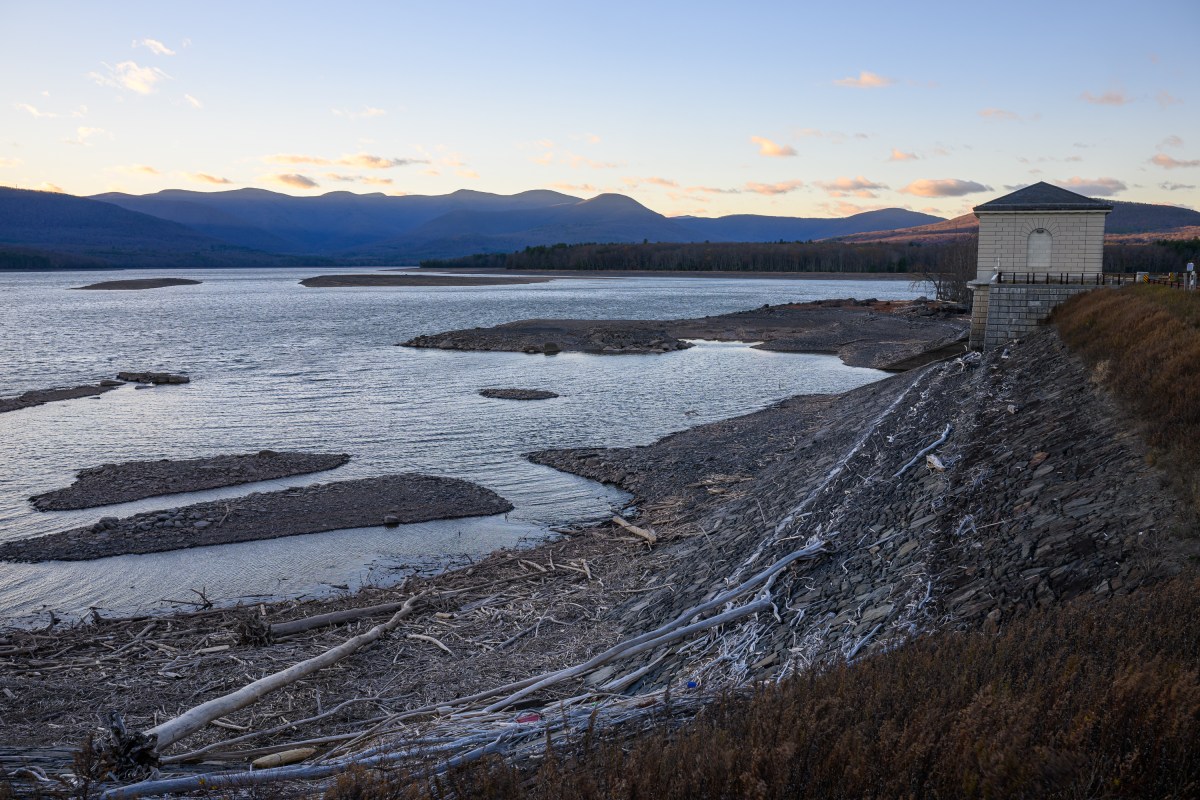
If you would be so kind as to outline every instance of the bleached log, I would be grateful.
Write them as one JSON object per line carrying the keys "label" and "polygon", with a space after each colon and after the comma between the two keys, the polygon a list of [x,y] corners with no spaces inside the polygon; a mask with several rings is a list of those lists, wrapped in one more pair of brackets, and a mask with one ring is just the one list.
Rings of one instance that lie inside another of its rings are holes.
{"label": "bleached log", "polygon": [[625,520],[619,516],[613,516],[612,521],[625,530],[647,541],[649,545],[654,545],[657,541],[657,535],[652,531],[632,524]]}
{"label": "bleached log", "polygon": [[317,628],[336,625],[370,616],[394,613],[403,607],[404,601],[327,613],[290,621],[271,624],[270,631],[273,637],[279,637],[293,634]]}
{"label": "bleached log", "polygon": [[159,752],[204,727],[212,721],[252,704],[268,694],[304,678],[349,656],[395,629],[414,610],[417,600],[424,595],[419,594],[409,598],[389,620],[319,655],[257,680],[231,693],[208,701],[146,731],[144,735],[153,739],[155,750]]}
{"label": "bleached log", "polygon": [[948,438],[952,430],[952,425],[947,424],[941,436],[931,444],[920,451],[894,474],[892,478],[898,478],[925,456],[944,443]]}

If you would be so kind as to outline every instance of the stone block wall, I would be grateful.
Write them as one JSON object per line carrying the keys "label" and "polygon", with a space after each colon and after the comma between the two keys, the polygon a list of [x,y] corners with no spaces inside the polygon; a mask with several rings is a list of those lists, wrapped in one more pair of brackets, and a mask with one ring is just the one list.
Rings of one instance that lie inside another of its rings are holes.
{"label": "stone block wall", "polygon": [[[1095,286],[1083,285],[1019,285],[993,284],[986,288],[987,296],[984,312],[986,325],[981,344],[983,350],[989,350],[1015,338],[1022,338],[1033,332],[1054,308],[1073,295],[1091,290]],[[976,345],[974,336],[976,305],[972,317],[972,346]]]}
{"label": "stone block wall", "polygon": [[[1076,212],[1051,212],[992,212],[979,214],[980,221],[977,280],[988,281],[995,272],[1017,272],[1091,274],[1103,272],[1103,241],[1106,212],[1102,211]],[[1027,264],[1028,239],[1030,234],[1040,228],[1049,231],[1053,238],[1050,268],[1031,270]]]}
{"label": "stone block wall", "polygon": [[969,347],[973,350],[983,349],[985,339],[989,306],[989,285],[985,283],[971,285],[973,293],[969,340]]}

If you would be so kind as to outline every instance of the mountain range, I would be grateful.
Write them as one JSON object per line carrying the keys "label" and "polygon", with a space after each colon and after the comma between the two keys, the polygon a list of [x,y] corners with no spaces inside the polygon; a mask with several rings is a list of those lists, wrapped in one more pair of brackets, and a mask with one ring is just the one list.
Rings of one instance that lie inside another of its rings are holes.
{"label": "mountain range", "polygon": [[[1144,243],[1158,239],[1191,238],[1196,237],[1196,226],[1200,226],[1200,212],[1181,207],[1120,201],[1108,201],[1114,207],[1105,220],[1106,243]],[[857,233],[837,238],[850,244],[863,242],[938,244],[978,234],[979,221],[972,213],[953,218],[910,228]]]}
{"label": "mountain range", "polygon": [[[144,195],[105,193],[86,198],[0,187],[0,269],[104,267],[163,267],[411,264],[421,259],[519,250],[528,246],[562,243],[711,242],[758,242],[819,240],[936,242],[972,234],[978,225],[972,214],[950,220],[897,208],[865,212],[842,218],[810,218],[752,215],[666,217],[623,195],[608,193],[585,199],[545,189],[506,195],[464,190],[437,196],[331,193],[313,197],[299,197],[258,189],[205,192],[172,189]],[[1200,224],[1200,213],[1181,208],[1117,202],[1107,224],[1111,232],[1153,231]]]}
{"label": "mountain range", "polygon": [[407,264],[423,258],[451,257],[483,252],[508,252],[532,245],[595,242],[793,241],[825,238],[865,231],[925,224],[941,218],[900,209],[888,209],[832,219],[736,215],[718,218],[666,217],[621,194],[602,194],[586,200],[554,191],[534,190],[507,196],[466,190],[438,196],[330,193],[314,197],[298,197],[257,189],[210,192],[168,190],[146,195],[107,193],[88,198],[0,187],[0,248],[10,254],[39,255],[50,266],[195,266],[261,264]]}

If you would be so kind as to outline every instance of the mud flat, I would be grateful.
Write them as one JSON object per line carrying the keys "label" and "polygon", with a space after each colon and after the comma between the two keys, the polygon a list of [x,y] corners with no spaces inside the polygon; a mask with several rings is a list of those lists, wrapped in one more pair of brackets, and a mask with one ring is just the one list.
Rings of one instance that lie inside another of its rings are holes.
{"label": "mud flat", "polygon": [[167,494],[197,491],[323,471],[345,465],[352,456],[345,454],[293,453],[264,450],[257,453],[182,460],[137,461],[103,465],[79,471],[72,486],[31,497],[30,502],[40,511],[75,510],[126,502]]}
{"label": "mud flat", "polygon": [[274,538],[348,528],[407,523],[504,513],[514,508],[511,503],[490,490],[467,481],[410,473],[308,486],[140,514],[125,518],[105,517],[95,524],[45,536],[0,544],[0,560],[34,562],[54,560],[88,560],[117,555],[149,553],[203,546]]}
{"label": "mud flat", "polygon": [[84,286],[71,288],[77,290],[140,290],[190,285],[200,285],[202,281],[190,279],[174,278],[145,278],[141,279],[130,279],[100,282]]}
{"label": "mud flat", "polygon": [[350,274],[348,275],[325,275],[302,279],[299,284],[313,288],[418,286],[423,287],[451,286],[484,286],[529,284],[549,282],[552,278],[540,277],[461,276],[423,275]]}
{"label": "mud flat", "polygon": [[73,387],[32,390],[15,397],[0,398],[0,413],[9,412],[53,402],[80,398],[97,396],[113,389],[122,384],[118,381],[107,381],[97,384],[87,384]]}
{"label": "mud flat", "polygon": [[478,391],[480,395],[487,398],[529,401],[549,399],[560,397],[557,393],[545,390],[510,388],[489,388]]}
{"label": "mud flat", "polygon": [[581,320],[559,319],[523,320],[488,328],[457,330],[417,337],[402,344],[408,347],[554,354],[561,351],[619,355],[666,353],[691,347],[686,339],[758,342],[757,348],[776,351],[837,354],[847,365],[883,369],[907,369],[963,352],[969,323],[962,306],[926,301],[884,301],[848,299],[772,306],[717,316],[677,320]]}

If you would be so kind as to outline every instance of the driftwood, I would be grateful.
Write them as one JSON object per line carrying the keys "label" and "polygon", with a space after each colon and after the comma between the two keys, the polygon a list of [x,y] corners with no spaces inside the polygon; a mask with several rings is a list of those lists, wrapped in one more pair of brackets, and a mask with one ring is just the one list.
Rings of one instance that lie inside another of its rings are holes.
{"label": "driftwood", "polygon": [[657,535],[652,531],[632,524],[625,520],[619,516],[613,516],[612,521],[619,526],[629,532],[647,541],[648,544],[653,545],[657,542]]}
{"label": "driftwood", "polygon": [[948,438],[952,430],[952,425],[947,424],[941,436],[932,443],[920,451],[894,474],[892,478],[898,478],[925,456],[944,443]]}
{"label": "driftwood", "polygon": [[229,694],[210,700],[144,732],[145,736],[153,739],[155,751],[159,752],[204,727],[214,720],[252,704],[267,694],[288,685],[349,656],[395,629],[414,609],[422,593],[409,598],[389,620],[319,655],[257,680]]}
{"label": "driftwood", "polygon": [[291,621],[271,624],[270,629],[271,636],[276,638],[286,636],[321,627],[332,626],[374,615],[392,614],[401,609],[407,601],[382,604],[327,613]]}

